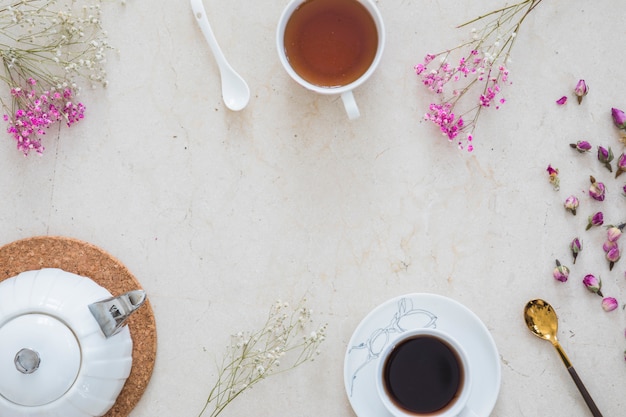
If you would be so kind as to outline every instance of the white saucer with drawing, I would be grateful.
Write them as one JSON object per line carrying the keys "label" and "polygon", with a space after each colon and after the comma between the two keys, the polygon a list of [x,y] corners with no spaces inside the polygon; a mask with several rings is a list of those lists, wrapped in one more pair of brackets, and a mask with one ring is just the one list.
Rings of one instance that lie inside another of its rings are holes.
{"label": "white saucer with drawing", "polygon": [[449,333],[461,343],[466,351],[471,367],[476,370],[471,396],[467,404],[479,417],[488,417],[495,405],[500,388],[501,376],[500,359],[494,340],[486,327],[474,313],[458,302],[443,296],[424,293],[417,293],[400,296],[389,300],[375,308],[363,319],[354,332],[347,347],[344,365],[344,381],[347,394],[352,407],[358,417],[386,417],[390,415],[379,399],[376,386],[376,372],[379,356],[393,336],[408,330],[423,327],[437,328]]}

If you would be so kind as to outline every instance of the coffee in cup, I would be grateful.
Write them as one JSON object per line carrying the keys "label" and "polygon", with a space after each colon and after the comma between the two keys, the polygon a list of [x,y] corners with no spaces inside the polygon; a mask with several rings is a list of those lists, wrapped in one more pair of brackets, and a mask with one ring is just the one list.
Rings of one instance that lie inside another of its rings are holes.
{"label": "coffee in cup", "polygon": [[281,62],[290,76],[297,82],[306,88],[321,94],[340,94],[350,118],[356,118],[360,114],[351,91],[364,82],[373,72],[379,63],[384,46],[384,28],[379,11],[371,0],[292,0],[284,11],[279,21],[277,32],[277,46]]}
{"label": "coffee in cup", "polygon": [[380,358],[377,376],[378,393],[384,405],[394,416],[401,417],[412,416],[449,417],[462,415],[473,416],[473,412],[466,407],[471,388],[469,363],[462,347],[452,336],[436,329],[418,329],[400,334],[387,346]]}

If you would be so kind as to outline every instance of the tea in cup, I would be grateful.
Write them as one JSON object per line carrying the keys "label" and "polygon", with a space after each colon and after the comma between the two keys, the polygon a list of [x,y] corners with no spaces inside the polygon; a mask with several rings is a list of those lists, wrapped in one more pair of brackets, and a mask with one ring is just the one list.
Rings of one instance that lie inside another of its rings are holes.
{"label": "tea in cup", "polygon": [[367,80],[379,64],[384,47],[385,37],[382,17],[372,0],[293,0],[287,5],[280,18],[277,30],[277,47],[280,60],[288,74],[299,84],[312,91],[322,94],[340,94],[350,120],[358,118],[360,113],[352,92],[357,87]]}
{"label": "tea in cup", "polygon": [[423,416],[436,417],[477,416],[466,406],[471,390],[471,371],[466,353],[460,344],[450,335],[437,329],[423,328],[402,333],[389,343],[380,357],[376,376],[378,394],[386,409],[395,417],[416,417]]}

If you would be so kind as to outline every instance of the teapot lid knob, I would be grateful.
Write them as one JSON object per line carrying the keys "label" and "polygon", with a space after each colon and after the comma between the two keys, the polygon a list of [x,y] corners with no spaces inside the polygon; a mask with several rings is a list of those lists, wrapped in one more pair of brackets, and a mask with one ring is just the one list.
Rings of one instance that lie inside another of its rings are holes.
{"label": "teapot lid knob", "polygon": [[23,374],[31,374],[35,372],[39,367],[41,361],[40,358],[39,353],[34,350],[27,348],[22,348],[16,355],[14,361],[17,370]]}

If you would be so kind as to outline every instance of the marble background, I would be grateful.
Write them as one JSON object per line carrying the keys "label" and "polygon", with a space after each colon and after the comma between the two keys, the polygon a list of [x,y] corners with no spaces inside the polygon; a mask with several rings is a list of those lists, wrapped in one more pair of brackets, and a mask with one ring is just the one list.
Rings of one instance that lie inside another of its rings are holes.
{"label": "marble background", "polygon": [[[185,1],[130,0],[105,4],[105,22],[111,43],[120,50],[109,59],[109,88],[80,93],[88,112],[84,121],[47,138],[45,154],[23,158],[8,135],[0,143],[1,243],[39,235],[61,235],[89,241],[116,256],[135,274],[149,294],[158,324],[158,356],[151,384],[131,417],[197,416],[216,377],[215,365],[232,333],[261,326],[270,305],[277,299],[295,302],[306,295],[318,321],[328,322],[328,337],[316,362],[264,381],[229,406],[223,416],[354,416],[343,387],[343,359],[352,332],[367,313],[390,298],[407,293],[424,292],[450,296],[475,312],[490,330],[501,354],[502,387],[492,416],[591,415],[553,347],[529,334],[521,315],[526,301],[540,297],[552,302],[560,318],[560,340],[604,416],[619,416],[626,405],[625,348],[626,259],[609,271],[601,249],[604,231],[584,231],[588,215],[601,209],[609,222],[626,222],[626,199],[619,194],[626,178],[616,181],[596,160],[595,145],[611,146],[618,156],[624,149],[610,117],[610,107],[626,108],[624,63],[625,13],[620,0],[545,0],[525,22],[514,49],[504,107],[481,115],[473,153],[460,152],[422,119],[431,98],[412,71],[425,54],[457,45],[469,33],[454,26],[503,5],[505,1],[401,0],[376,2],[386,23],[387,45],[381,64],[370,80],[355,92],[362,118],[349,122],[338,97],[320,97],[296,85],[282,69],[275,48],[275,25],[287,1],[204,0],[210,21],[225,54],[250,85],[253,94],[247,109],[232,113],[222,104],[218,69]],[[616,296],[621,306],[610,314],[601,310],[600,298],[587,292],[580,282],[587,272],[602,277],[605,295]],[[609,196],[602,204],[587,197],[589,174],[608,184]],[[556,258],[573,270],[568,283],[558,283],[550,276]],[[570,93],[581,77],[591,86],[589,94],[579,106]],[[567,246],[575,235],[583,238],[584,250],[574,267]],[[549,163],[560,169],[561,191],[553,191],[545,170]],[[563,202],[570,193],[582,198],[576,218],[564,210]],[[589,139],[595,152],[583,156],[570,149],[568,143]],[[563,94],[571,97],[565,107],[554,104]]]}

